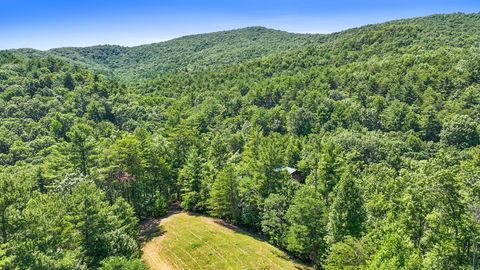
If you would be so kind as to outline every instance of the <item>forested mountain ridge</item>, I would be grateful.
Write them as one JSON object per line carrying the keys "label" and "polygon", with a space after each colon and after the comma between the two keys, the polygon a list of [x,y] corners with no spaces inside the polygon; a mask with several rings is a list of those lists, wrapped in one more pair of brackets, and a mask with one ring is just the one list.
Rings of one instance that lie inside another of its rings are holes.
{"label": "forested mountain ridge", "polygon": [[[379,53],[383,51],[393,53],[398,49],[411,44],[423,47],[418,49],[428,49],[434,46],[442,45],[460,47],[479,45],[478,32],[477,28],[478,22],[477,14],[459,14],[437,15],[392,21],[382,24],[364,26],[328,35],[308,34],[297,34],[260,27],[250,27],[233,30],[187,36],[163,42],[131,47],[126,47],[114,45],[103,45],[81,48],[69,47],[52,49],[47,51],[40,51],[28,49],[16,50],[21,54],[32,56],[58,56],[89,67],[94,67],[99,70],[129,77],[150,77],[163,73],[181,70],[186,71],[193,71],[215,66],[224,66],[242,62],[277,53],[290,51],[307,46],[324,46],[332,49],[340,45],[341,49],[358,50],[363,46],[369,45],[372,52]],[[396,38],[396,43],[389,46],[381,45],[385,42]]]}
{"label": "forested mountain ridge", "polygon": [[94,67],[102,71],[112,72],[120,77],[134,77],[145,76],[150,77],[157,74],[178,70],[188,71],[206,68],[212,66],[223,66],[236,63],[303,46],[307,43],[322,38],[318,35],[296,34],[260,27],[247,27],[247,28],[181,37],[163,42],[131,47],[125,47],[113,45],[104,45],[80,48],[60,48],[43,51],[27,50],[23,52],[31,54],[39,54],[57,56]]}
{"label": "forested mountain ridge", "polygon": [[[217,62],[226,55],[212,56],[207,68],[173,68],[130,76],[132,72],[109,63],[110,67],[121,71],[113,77],[106,76],[52,55],[46,56],[7,51],[0,54],[0,189],[5,196],[0,199],[2,242],[0,253],[0,265],[42,269],[95,268],[101,264],[137,263],[138,249],[134,240],[136,219],[163,215],[168,204],[179,199],[184,209],[209,214],[264,234],[270,242],[323,269],[467,269],[478,262],[478,238],[480,227],[480,91],[480,14],[449,14],[401,20],[362,27],[324,36],[301,36],[319,40],[303,45],[278,52],[224,62]],[[299,184],[288,175],[274,169],[285,166],[298,168],[306,178],[306,184]],[[44,233],[58,230],[51,218],[62,220],[68,229],[48,241]],[[121,46],[106,50],[122,56]],[[115,76],[125,76],[126,85],[118,82]],[[105,213],[116,211],[112,218],[106,218]],[[198,63],[208,58],[204,51]],[[86,237],[87,228],[95,237]],[[52,214],[51,207],[60,209]]]}

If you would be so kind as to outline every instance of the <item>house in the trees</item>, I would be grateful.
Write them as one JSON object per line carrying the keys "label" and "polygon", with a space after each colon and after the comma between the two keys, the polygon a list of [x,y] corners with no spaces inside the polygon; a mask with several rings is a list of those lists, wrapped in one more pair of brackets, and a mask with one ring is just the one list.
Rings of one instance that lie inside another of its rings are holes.
{"label": "house in the trees", "polygon": [[298,170],[294,168],[290,167],[279,167],[281,168],[276,168],[275,171],[286,171],[290,174],[292,178],[296,180],[300,183],[305,183],[305,179],[301,172]]}

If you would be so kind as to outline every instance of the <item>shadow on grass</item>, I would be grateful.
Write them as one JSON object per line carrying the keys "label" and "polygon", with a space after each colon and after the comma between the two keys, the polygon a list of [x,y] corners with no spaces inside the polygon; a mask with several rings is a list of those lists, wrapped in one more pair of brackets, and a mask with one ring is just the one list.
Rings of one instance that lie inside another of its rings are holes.
{"label": "shadow on grass", "polygon": [[[248,228],[242,228],[227,222],[221,219],[210,217],[204,214],[192,212],[186,212],[177,207],[171,207],[169,210],[167,215],[161,218],[149,219],[144,220],[140,222],[140,239],[142,243],[145,243],[156,237],[161,236],[166,233],[166,232],[161,224],[161,222],[167,219],[171,216],[182,212],[195,217],[207,217],[211,219],[214,223],[221,226],[233,231],[236,233],[249,236],[259,241],[268,243],[268,239],[257,232],[249,231]],[[312,265],[300,260],[297,258],[290,255],[287,251],[280,248],[276,246],[276,250],[272,251],[273,255],[279,258],[292,261],[296,263],[295,268],[298,269],[310,270],[313,269]]]}
{"label": "shadow on grass", "polygon": [[242,234],[247,235],[260,241],[267,242],[268,239],[265,237],[257,233],[252,231],[248,231],[247,229],[241,228],[237,226],[227,222],[221,219],[213,218],[214,223],[215,223],[222,226],[232,230],[238,233]]}
{"label": "shadow on grass", "polygon": [[148,219],[140,222],[140,238],[141,243],[145,243],[158,236],[160,236],[165,233],[164,232],[161,228],[160,224],[161,220],[162,219]]}
{"label": "shadow on grass", "polygon": [[160,225],[162,221],[163,220],[171,216],[180,212],[180,210],[176,208],[170,208],[166,215],[160,218],[153,218],[142,220],[139,225],[140,235],[139,239],[142,244],[146,243],[147,242],[156,237],[163,235],[165,232],[161,225]]}
{"label": "shadow on grass", "polygon": [[[260,234],[243,229],[235,225],[229,223],[221,219],[213,218],[214,223],[222,226],[232,230],[236,233],[249,236],[259,241],[266,242],[269,244],[268,239]],[[282,249],[282,248],[274,246],[277,250],[271,253],[277,257],[285,260],[289,260],[299,264],[294,268],[299,269],[313,269],[312,265],[296,258],[289,254],[288,251]]]}

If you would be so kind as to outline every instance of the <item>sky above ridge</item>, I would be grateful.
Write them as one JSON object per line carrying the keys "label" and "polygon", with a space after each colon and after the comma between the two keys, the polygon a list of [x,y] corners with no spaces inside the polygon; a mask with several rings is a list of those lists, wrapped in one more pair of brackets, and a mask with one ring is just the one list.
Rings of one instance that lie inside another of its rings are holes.
{"label": "sky above ridge", "polygon": [[315,0],[204,0],[167,1],[161,0],[63,0],[0,0],[0,49],[24,48],[47,49],[68,46],[88,46],[102,44],[113,44],[131,46],[162,41],[185,35],[233,29],[251,26],[261,26],[293,32],[304,33],[330,33],[367,24],[384,22],[389,20],[443,13],[463,12],[467,13],[480,12],[480,0],[335,0],[331,1]]}

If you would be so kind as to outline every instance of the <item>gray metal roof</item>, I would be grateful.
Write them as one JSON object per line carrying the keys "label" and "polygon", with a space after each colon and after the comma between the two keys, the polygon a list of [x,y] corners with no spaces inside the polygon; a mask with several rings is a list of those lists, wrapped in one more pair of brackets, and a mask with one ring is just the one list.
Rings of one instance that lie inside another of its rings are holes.
{"label": "gray metal roof", "polygon": [[294,173],[294,172],[298,171],[297,169],[290,167],[281,167],[274,169],[274,170],[278,172],[279,171],[286,171],[290,174]]}

